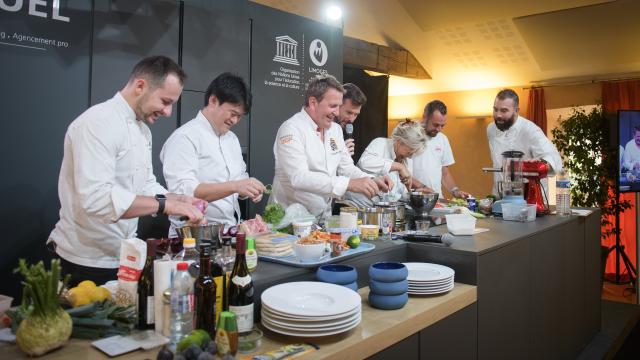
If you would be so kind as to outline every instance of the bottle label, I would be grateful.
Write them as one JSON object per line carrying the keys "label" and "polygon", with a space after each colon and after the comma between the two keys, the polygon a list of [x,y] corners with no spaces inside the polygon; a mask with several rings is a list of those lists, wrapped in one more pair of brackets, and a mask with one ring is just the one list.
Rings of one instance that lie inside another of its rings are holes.
{"label": "bottle label", "polygon": [[230,345],[230,341],[227,332],[223,329],[218,329],[216,333],[215,340],[217,347],[217,351],[220,356],[222,356],[225,354],[229,353],[231,350]]}
{"label": "bottle label", "polygon": [[253,326],[254,303],[244,306],[229,306],[229,311],[233,312],[236,316],[238,329],[238,332],[242,333],[252,331]]}
{"label": "bottle label", "polygon": [[556,188],[570,189],[570,181],[566,180],[557,180],[556,183]]}
{"label": "bottle label", "polygon": [[216,301],[215,307],[216,311],[215,312],[215,322],[217,325],[220,313],[222,310],[223,306],[222,302],[223,298],[223,293],[225,290],[223,289],[223,285],[222,276],[214,277],[214,281],[216,285]]}
{"label": "bottle label", "polygon": [[194,296],[191,292],[191,294],[185,295],[171,294],[171,308],[173,312],[177,313],[181,313],[192,312],[194,309]]}
{"label": "bottle label", "polygon": [[248,249],[246,253],[246,261],[249,271],[253,271],[257,266],[258,261],[258,257],[256,251],[252,249]]}
{"label": "bottle label", "polygon": [[237,285],[241,287],[244,287],[251,283],[251,276],[249,275],[242,277],[236,275],[236,276],[232,278],[232,282]]}
{"label": "bottle label", "polygon": [[147,302],[146,307],[147,311],[146,316],[146,323],[149,324],[154,324],[155,322],[154,300],[154,296],[147,296]]}

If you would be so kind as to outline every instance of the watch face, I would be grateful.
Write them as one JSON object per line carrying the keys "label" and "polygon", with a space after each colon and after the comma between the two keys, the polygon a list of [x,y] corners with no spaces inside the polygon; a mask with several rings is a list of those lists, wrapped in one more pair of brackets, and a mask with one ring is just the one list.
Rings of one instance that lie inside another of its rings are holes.
{"label": "watch face", "polygon": [[166,201],[166,196],[163,194],[158,194],[154,196],[156,197],[155,198],[159,200],[161,199],[165,199]]}

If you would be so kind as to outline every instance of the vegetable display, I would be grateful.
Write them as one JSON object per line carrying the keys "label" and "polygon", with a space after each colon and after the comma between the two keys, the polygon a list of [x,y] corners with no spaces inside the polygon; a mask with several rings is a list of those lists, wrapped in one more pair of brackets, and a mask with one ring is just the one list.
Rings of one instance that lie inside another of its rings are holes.
{"label": "vegetable display", "polygon": [[112,301],[108,300],[101,302],[96,302],[66,310],[71,317],[73,323],[72,338],[95,339],[117,335],[127,336],[133,328],[137,320],[137,315],[135,306],[131,305],[126,307],[118,305]]}
{"label": "vegetable display", "polygon": [[18,268],[13,271],[19,273],[25,278],[23,285],[23,298],[20,308],[20,313],[27,316],[19,324],[16,334],[16,341],[19,348],[30,356],[39,356],[64,345],[68,340],[72,331],[72,323],[70,315],[62,309],[59,303],[59,298],[70,277],[66,276],[61,285],[59,284],[60,272],[60,262],[57,258],[51,261],[51,269],[47,272],[42,261],[34,265],[28,265],[24,259],[20,259]]}

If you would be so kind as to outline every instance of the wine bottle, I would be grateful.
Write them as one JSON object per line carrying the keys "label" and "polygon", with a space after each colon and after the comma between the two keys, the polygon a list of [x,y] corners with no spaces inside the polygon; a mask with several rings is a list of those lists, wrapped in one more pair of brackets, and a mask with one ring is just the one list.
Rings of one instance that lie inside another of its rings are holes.
{"label": "wine bottle", "polygon": [[147,256],[138,284],[137,293],[138,297],[137,302],[137,310],[138,318],[137,327],[141,330],[149,329],[153,328],[155,323],[154,286],[153,265],[155,258],[156,250],[159,240],[151,239],[147,241]]}
{"label": "wine bottle", "polygon": [[215,336],[216,306],[216,285],[211,275],[211,258],[210,260],[211,247],[208,243],[200,246],[200,260],[199,275],[195,282],[195,317],[196,321],[195,328],[204,330],[208,332],[212,338]]}
{"label": "wine bottle", "polygon": [[244,233],[238,233],[236,236],[236,257],[229,283],[229,311],[235,313],[237,320],[239,334],[251,332],[253,327],[254,301],[253,297],[254,291],[252,280],[247,266],[245,253],[246,249],[246,238]]}

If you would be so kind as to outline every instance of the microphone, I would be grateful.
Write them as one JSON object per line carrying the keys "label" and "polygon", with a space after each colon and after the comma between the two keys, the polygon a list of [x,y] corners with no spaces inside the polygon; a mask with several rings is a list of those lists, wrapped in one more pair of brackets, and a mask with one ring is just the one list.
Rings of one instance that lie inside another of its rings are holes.
{"label": "microphone", "polygon": [[349,139],[353,139],[353,133],[354,127],[353,129],[353,124],[349,123],[345,125],[345,134],[346,132],[345,140]]}
{"label": "microphone", "polygon": [[427,233],[423,234],[411,233],[413,234],[408,234],[403,236],[405,241],[416,242],[426,242],[438,244],[442,244],[446,246],[450,246],[453,242],[454,237],[447,233],[440,235],[431,234]]}

